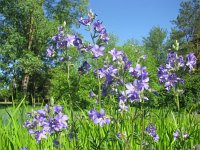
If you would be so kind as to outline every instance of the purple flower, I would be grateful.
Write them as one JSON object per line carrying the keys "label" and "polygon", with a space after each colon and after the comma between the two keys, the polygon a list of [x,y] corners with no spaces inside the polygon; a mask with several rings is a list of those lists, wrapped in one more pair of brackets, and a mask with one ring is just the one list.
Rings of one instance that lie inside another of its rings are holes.
{"label": "purple flower", "polygon": [[162,82],[166,82],[169,76],[169,72],[164,66],[160,66],[158,69],[158,73],[159,81]]}
{"label": "purple flower", "polygon": [[144,55],[140,57],[142,58],[140,59],[146,60],[146,57],[148,56]]}
{"label": "purple flower", "polygon": [[109,40],[109,37],[107,32],[105,31],[107,30],[103,30],[100,34],[100,39],[102,40],[107,44]]}
{"label": "purple flower", "polygon": [[179,138],[180,134],[178,130],[177,130],[173,133],[174,139],[175,140],[177,140]]}
{"label": "purple flower", "polygon": [[193,69],[193,68],[196,64],[197,59],[195,55],[193,54],[195,53],[189,53],[187,56],[187,60],[186,67],[187,65],[190,69],[189,71],[190,73]]}
{"label": "purple flower", "polygon": [[132,76],[138,77],[145,76],[143,75],[147,76],[148,74],[146,70],[146,67],[143,67],[139,64],[137,64],[135,68],[130,67],[129,71]]}
{"label": "purple flower", "polygon": [[190,137],[189,136],[184,130],[183,132],[183,128],[181,132],[180,133],[177,129],[173,134],[174,138],[174,140],[186,140]]}
{"label": "purple flower", "polygon": [[103,56],[104,55],[104,51],[105,47],[101,46],[95,45],[90,49],[93,54],[94,57],[96,58],[100,56]]}
{"label": "purple flower", "polygon": [[53,142],[54,147],[57,148],[58,148],[60,143],[59,142],[57,139],[54,139]]}
{"label": "purple flower", "polygon": [[91,109],[88,113],[89,117],[95,124],[99,124],[101,127],[105,125],[105,124],[109,124],[110,122],[110,118],[105,115],[105,111],[102,109],[99,111],[101,112],[97,112],[94,108],[92,111]]}
{"label": "purple flower", "polygon": [[145,132],[147,132],[148,135],[151,136],[154,141],[158,142],[159,138],[159,137],[156,133],[156,128],[154,124],[152,123],[148,123],[150,124],[146,127]]}
{"label": "purple flower", "polygon": [[88,19],[83,19],[82,16],[79,20],[79,24],[80,23],[85,26],[90,26],[91,25],[91,21],[88,17]]}
{"label": "purple flower", "polygon": [[28,148],[26,147],[22,147],[21,150],[28,150]]}
{"label": "purple flower", "polygon": [[184,84],[184,80],[178,77],[177,77],[175,73],[171,74],[168,76],[167,82],[166,80],[165,84],[165,87],[168,92],[172,87],[175,87],[180,81],[183,85]]}
{"label": "purple flower", "polygon": [[99,68],[97,72],[100,79],[101,78],[102,78],[106,76],[106,72],[105,74],[106,70],[105,68]]}
{"label": "purple flower", "polygon": [[128,61],[127,57],[125,56],[124,55],[122,59],[124,64],[124,69],[127,70],[129,70],[131,68],[132,62],[133,61]]}
{"label": "purple flower", "polygon": [[110,66],[105,70],[106,80],[108,84],[111,84],[112,82],[114,77],[116,77],[118,73],[118,70],[112,66]]}
{"label": "purple flower", "polygon": [[96,95],[92,90],[90,90],[89,95],[90,98],[93,97],[97,96]]}
{"label": "purple flower", "polygon": [[137,84],[134,80],[134,84],[128,83],[126,85],[126,89],[127,87],[126,93],[128,97],[130,100],[130,102],[139,101],[140,100],[139,93],[137,85]]}
{"label": "purple flower", "polygon": [[73,42],[74,46],[76,46],[78,49],[79,50],[83,47],[82,42],[82,40],[78,37],[77,36]]}
{"label": "purple flower", "polygon": [[30,120],[25,121],[25,125],[24,126],[28,129],[29,133],[34,135],[37,142],[40,142],[43,138],[47,138],[48,135],[51,135],[57,132],[59,132],[63,129],[65,129],[68,127],[67,124],[68,117],[67,116],[62,114],[62,107],[60,106],[55,106],[51,108],[47,105],[46,105],[44,109],[38,110],[32,113],[28,113],[30,114]]}
{"label": "purple flower", "polygon": [[183,137],[185,140],[189,138],[189,136],[185,131],[183,134]]}
{"label": "purple flower", "polygon": [[119,111],[121,112],[128,111],[128,106],[125,105],[125,101],[121,100],[119,102]]}
{"label": "purple flower", "polygon": [[119,51],[114,48],[115,49],[113,49],[110,51],[109,52],[112,56],[113,57],[113,61],[117,60],[122,59],[124,52],[123,51]]}
{"label": "purple flower", "polygon": [[177,60],[178,57],[176,52],[171,52],[169,53],[168,53],[167,57],[167,61],[166,68],[171,69],[175,68],[175,65],[177,64],[175,64]]}
{"label": "purple flower", "polygon": [[99,33],[101,33],[104,29],[105,31],[105,28],[102,23],[102,21],[101,23],[98,19],[97,22],[94,23],[94,30]]}
{"label": "purple flower", "polygon": [[43,138],[47,139],[47,137],[46,133],[47,135],[46,131],[42,130],[38,131],[36,131],[35,134],[35,138],[37,142],[39,142],[43,139],[45,139]]}
{"label": "purple flower", "polygon": [[53,46],[51,46],[47,49],[46,53],[47,57],[52,57],[54,53],[54,49]]}
{"label": "purple flower", "polygon": [[78,68],[78,70],[80,74],[87,73],[88,73],[88,72],[90,68],[90,64],[86,61],[82,64],[82,66]]}
{"label": "purple flower", "polygon": [[57,116],[56,115],[51,125],[52,128],[56,131],[61,131],[63,129],[68,127],[67,123],[68,117],[67,115],[63,115],[60,111]]}
{"label": "purple flower", "polygon": [[160,66],[158,69],[158,73],[159,81],[165,84],[165,87],[168,92],[171,88],[176,86],[179,82],[183,84],[184,84],[184,80],[178,77],[177,76],[175,73],[170,73],[168,69],[167,70],[164,66]]}
{"label": "purple flower", "polygon": [[179,67],[185,68],[185,60],[184,62],[183,56],[179,56],[177,60],[178,66]]}
{"label": "purple flower", "polygon": [[65,37],[66,44],[67,42],[67,47],[74,46],[74,42],[76,38],[76,36],[74,35],[67,34],[66,39]]}
{"label": "purple flower", "polygon": [[122,91],[119,95],[119,100],[125,102],[127,101],[127,99],[124,91]]}
{"label": "purple flower", "polygon": [[62,112],[62,106],[53,106],[53,108],[54,112],[58,113]]}

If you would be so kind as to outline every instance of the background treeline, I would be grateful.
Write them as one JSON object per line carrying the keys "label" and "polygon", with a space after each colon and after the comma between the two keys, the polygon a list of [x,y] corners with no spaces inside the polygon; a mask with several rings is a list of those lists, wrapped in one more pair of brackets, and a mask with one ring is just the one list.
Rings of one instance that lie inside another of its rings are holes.
{"label": "background treeline", "polygon": [[[78,26],[78,19],[83,16],[88,12],[88,0],[79,0],[75,1],[67,0],[37,0],[16,1],[10,0],[0,0],[0,89],[0,99],[1,101],[14,99],[16,101],[26,96],[28,103],[37,102],[41,102],[52,97],[57,101],[62,100],[74,99],[77,106],[85,107],[91,102],[88,96],[90,89],[94,90],[98,88],[95,82],[93,71],[83,75],[78,72],[78,67],[82,66],[82,59],[88,57],[74,48],[69,49],[69,54],[72,58],[71,61],[70,74],[68,75],[66,64],[61,61],[51,66],[51,59],[46,56],[46,51],[50,38],[57,33],[57,27],[66,22],[66,30],[70,33],[74,33],[72,26]],[[177,39],[180,44],[179,54],[184,56],[190,52],[194,52],[198,60],[196,69],[193,73],[180,72],[180,76],[185,80],[184,92],[181,96],[181,106],[189,109],[193,109],[197,110],[200,105],[200,72],[199,68],[200,50],[200,0],[191,0],[189,1],[183,1],[180,5],[179,14],[172,22],[174,26],[171,31],[167,31],[158,26],[152,27],[148,36],[143,38],[143,44],[138,44],[137,40],[133,39],[128,40],[121,46],[117,45],[118,39],[114,34],[110,34],[110,40],[106,49],[108,51],[114,48],[125,51],[130,59],[134,62],[140,56],[147,55],[147,58],[143,65],[147,67],[150,77],[150,82],[151,88],[157,93],[148,95],[152,101],[148,101],[152,107],[157,107],[174,106],[173,100],[173,96],[170,92],[166,93],[164,87],[158,82],[157,73],[157,68],[165,62],[167,54],[172,48],[172,46]],[[105,56],[99,61],[99,65],[103,65],[104,60],[109,56]],[[71,85],[67,86],[67,76],[69,76]]]}

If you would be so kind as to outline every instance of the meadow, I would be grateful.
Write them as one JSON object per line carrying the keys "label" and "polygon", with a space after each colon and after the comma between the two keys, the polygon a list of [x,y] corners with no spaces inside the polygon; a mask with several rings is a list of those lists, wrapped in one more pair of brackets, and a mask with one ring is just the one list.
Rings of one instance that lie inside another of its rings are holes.
{"label": "meadow", "polygon": [[[180,98],[183,93],[183,88],[184,80],[179,75],[183,72],[193,72],[196,64],[197,59],[192,52],[184,56],[178,55],[179,43],[175,43],[172,50],[167,55],[166,63],[157,68],[156,73],[152,74],[148,73],[149,69],[144,62],[152,60],[145,54],[132,57],[131,52],[126,52],[117,48],[106,48],[109,42],[108,34],[102,22],[95,19],[96,15],[91,10],[86,18],[80,18],[79,23],[86,27],[91,37],[91,42],[84,42],[78,35],[66,33],[65,28],[65,23],[58,28],[58,32],[51,40],[46,54],[50,65],[54,66],[58,61],[63,63],[62,69],[67,71],[63,77],[58,71],[57,77],[54,78],[55,89],[52,89],[52,93],[63,90],[62,87],[56,87],[57,82],[64,82],[66,87],[70,92],[66,91],[66,95],[56,95],[55,98],[51,97],[48,103],[43,103],[35,108],[26,104],[26,96],[11,107],[5,107],[1,108],[0,129],[0,149],[13,150],[51,150],[55,149],[72,150],[143,150],[185,150],[200,149],[200,117],[197,111],[183,107]],[[169,104],[164,107],[152,107],[153,99],[157,99],[162,95],[158,91],[151,87],[151,80],[157,80],[165,93],[171,93]],[[78,58],[71,55],[74,51],[78,51]],[[80,96],[86,101],[80,102]],[[77,63],[72,63],[74,59]],[[84,89],[81,94],[80,89]]]}

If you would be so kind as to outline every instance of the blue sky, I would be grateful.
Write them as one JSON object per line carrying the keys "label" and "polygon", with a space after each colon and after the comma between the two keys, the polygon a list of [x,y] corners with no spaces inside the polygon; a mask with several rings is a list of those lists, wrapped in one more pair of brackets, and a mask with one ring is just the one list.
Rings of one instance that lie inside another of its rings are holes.
{"label": "blue sky", "polygon": [[[108,32],[117,35],[119,39],[119,44],[121,44],[128,39],[133,38],[137,39],[141,44],[142,40],[142,37],[147,37],[150,30],[153,26],[159,26],[164,29],[167,29],[168,33],[173,25],[170,21],[176,18],[179,12],[181,0],[123,0],[125,1],[119,0],[90,0],[89,7],[87,7],[98,15],[97,18],[102,21],[106,28]],[[89,38],[88,34],[81,29],[80,31],[86,38]]]}

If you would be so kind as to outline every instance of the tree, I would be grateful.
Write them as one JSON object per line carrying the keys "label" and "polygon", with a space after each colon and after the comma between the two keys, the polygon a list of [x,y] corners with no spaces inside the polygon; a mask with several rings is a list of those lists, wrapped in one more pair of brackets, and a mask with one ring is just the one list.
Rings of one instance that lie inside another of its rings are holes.
{"label": "tree", "polygon": [[77,22],[78,18],[86,12],[88,1],[86,0],[81,1],[61,0],[60,1],[54,0],[21,0],[17,1],[9,0],[0,0],[0,35],[1,41],[0,50],[0,70],[1,78],[6,85],[4,83],[4,88],[12,89],[14,95],[16,95],[16,90],[23,91],[25,95],[28,93],[34,97],[36,92],[45,87],[47,79],[48,79],[47,75],[47,67],[45,64],[45,58],[47,43],[49,38],[56,33],[58,27],[60,22],[66,21],[66,27],[70,28],[73,24]]}
{"label": "tree", "polygon": [[[189,51],[199,51],[200,49],[200,0],[190,0],[188,1],[183,1],[180,5],[179,14],[176,19],[172,21],[176,26],[176,28],[172,30],[171,37],[172,40],[179,40],[179,41],[182,46],[182,50]],[[175,38],[177,39],[174,39]]]}
{"label": "tree", "polygon": [[167,33],[165,30],[159,27],[153,27],[150,31],[148,37],[145,38],[144,36],[143,40],[144,46],[145,46],[147,51],[151,51],[153,56],[156,58],[157,62],[161,63],[163,59],[163,55],[164,56],[166,52],[165,51],[164,41],[166,37]]}

